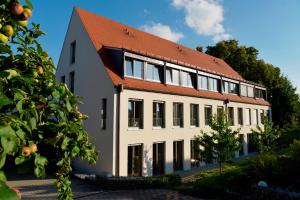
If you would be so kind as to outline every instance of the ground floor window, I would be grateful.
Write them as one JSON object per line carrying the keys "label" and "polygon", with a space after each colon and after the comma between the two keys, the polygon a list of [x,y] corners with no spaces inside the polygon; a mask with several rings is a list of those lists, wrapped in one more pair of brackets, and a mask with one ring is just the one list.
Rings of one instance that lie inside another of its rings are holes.
{"label": "ground floor window", "polygon": [[160,175],[164,174],[165,164],[165,143],[163,142],[159,142],[161,143],[154,143],[153,146],[153,175]]}
{"label": "ground floor window", "polygon": [[173,144],[173,167],[174,171],[183,170],[183,157],[184,153],[183,155],[184,142],[182,141],[174,141]]}
{"label": "ground floor window", "polygon": [[239,149],[239,156],[243,156],[244,154],[243,145],[244,147],[244,135],[243,134],[239,134],[239,146],[240,144]]}
{"label": "ground floor window", "polygon": [[196,145],[195,140],[191,140],[190,142],[191,154],[191,167],[199,167],[199,162],[200,158],[199,153],[199,146]]}
{"label": "ground floor window", "polygon": [[248,151],[250,153],[256,152],[258,151],[256,145],[255,146],[254,135],[252,134],[247,134]]}
{"label": "ground floor window", "polygon": [[135,145],[129,145],[128,148],[128,176],[142,176],[142,158],[143,146],[142,144],[139,144]]}

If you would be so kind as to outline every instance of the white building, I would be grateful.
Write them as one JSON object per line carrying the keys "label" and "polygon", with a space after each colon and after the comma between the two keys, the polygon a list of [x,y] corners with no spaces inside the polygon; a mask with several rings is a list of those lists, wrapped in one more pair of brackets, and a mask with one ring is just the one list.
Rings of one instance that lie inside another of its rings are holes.
{"label": "white building", "polygon": [[96,166],[91,166],[76,160],[77,169],[100,175],[127,176],[148,176],[166,173],[171,173],[178,170],[189,170],[192,166],[193,153],[191,149],[193,137],[202,131],[210,131],[208,123],[212,115],[222,112],[227,105],[229,116],[233,121],[233,128],[241,128],[241,138],[244,144],[240,154],[245,155],[252,149],[248,147],[251,129],[261,124],[263,115],[270,111],[270,105],[266,100],[266,91],[263,86],[245,80],[227,64],[223,60],[198,52],[194,50],[103,17],[75,8],[72,15],[57,68],[57,79],[66,82],[76,95],[84,96],[84,104],[79,107],[82,112],[90,117],[85,123],[85,128],[89,133],[100,154]]}

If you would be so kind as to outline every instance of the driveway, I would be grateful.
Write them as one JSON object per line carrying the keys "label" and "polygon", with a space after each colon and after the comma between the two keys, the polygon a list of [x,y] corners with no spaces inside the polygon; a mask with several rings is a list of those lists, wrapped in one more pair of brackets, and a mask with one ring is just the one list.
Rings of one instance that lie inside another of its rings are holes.
{"label": "driveway", "polygon": [[[78,179],[74,178],[72,180],[72,187],[74,195],[74,199],[91,200],[113,200],[117,199],[124,200],[153,200],[151,199],[160,200],[200,200],[193,197],[183,195],[171,190],[159,189],[130,190],[108,191],[101,190],[100,188],[93,185],[88,184]],[[17,188],[21,191],[23,200],[33,200],[37,199],[42,200],[51,200],[57,199],[57,194],[54,185],[55,178],[43,179],[35,179],[30,176],[25,176],[19,178],[8,181],[8,184],[12,187]]]}

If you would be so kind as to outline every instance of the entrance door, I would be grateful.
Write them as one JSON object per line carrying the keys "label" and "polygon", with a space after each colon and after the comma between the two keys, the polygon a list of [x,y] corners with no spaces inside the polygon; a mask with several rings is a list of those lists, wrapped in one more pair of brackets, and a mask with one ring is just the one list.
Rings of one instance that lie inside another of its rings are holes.
{"label": "entrance door", "polygon": [[183,170],[183,143],[184,145],[183,141],[174,141],[173,144],[173,167],[174,171]]}
{"label": "entrance door", "polygon": [[142,159],[143,145],[141,144],[137,145],[134,145],[128,146],[128,176],[142,176]]}
{"label": "entrance door", "polygon": [[153,146],[153,175],[160,175],[164,174],[165,162],[165,143],[163,142],[161,143],[154,143]]}

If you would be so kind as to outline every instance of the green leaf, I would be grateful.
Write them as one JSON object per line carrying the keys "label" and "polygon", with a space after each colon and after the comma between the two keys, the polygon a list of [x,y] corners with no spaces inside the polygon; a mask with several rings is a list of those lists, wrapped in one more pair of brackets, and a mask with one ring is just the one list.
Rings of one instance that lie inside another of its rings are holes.
{"label": "green leaf", "polygon": [[10,69],[8,70],[3,70],[8,73],[7,79],[9,80],[20,75],[19,74],[17,71]]}
{"label": "green leaf", "polygon": [[69,113],[70,111],[71,113],[72,107],[69,100],[66,100],[66,107]]}
{"label": "green leaf", "polygon": [[12,101],[7,97],[3,94],[0,94],[0,109],[4,106],[10,104]]}
{"label": "green leaf", "polygon": [[5,165],[6,159],[6,153],[4,152],[3,151],[0,155],[0,169]]}
{"label": "green leaf", "polygon": [[5,182],[7,181],[7,179],[4,172],[2,171],[0,171],[0,181]]}
{"label": "green leaf", "polygon": [[55,90],[52,92],[52,96],[57,99],[60,99],[60,94],[58,90]]}
{"label": "green leaf", "polygon": [[67,148],[68,144],[71,139],[69,137],[65,137],[63,140],[62,145],[61,143],[61,148],[64,150]]}
{"label": "green leaf", "polygon": [[0,199],[3,200],[18,200],[20,199],[14,190],[7,186],[4,182],[0,181]]}
{"label": "green leaf", "polygon": [[16,105],[17,110],[21,113],[23,112],[23,100],[22,100],[18,101],[18,103]]}
{"label": "green leaf", "polygon": [[15,164],[18,165],[24,162],[25,161],[25,157],[21,156],[18,156],[15,160]]}
{"label": "green leaf", "polygon": [[26,133],[20,128],[16,131],[16,135],[23,141],[25,140]]}
{"label": "green leaf", "polygon": [[36,154],[35,161],[35,165],[38,166],[45,166],[48,162],[47,158],[39,155],[40,154]]}
{"label": "green leaf", "polygon": [[15,152],[17,148],[17,140],[15,136],[10,136],[12,137],[1,137],[1,144],[5,153],[7,153],[7,154]]}
{"label": "green leaf", "polygon": [[0,44],[0,54],[9,53],[7,54],[11,53],[11,49],[10,46],[2,44]]}
{"label": "green leaf", "polygon": [[0,135],[1,139],[3,137],[9,137],[14,136],[15,132],[11,127],[12,126],[6,125],[0,125]]}
{"label": "green leaf", "polygon": [[31,119],[30,117],[30,125],[32,130],[36,128],[36,120],[33,116]]}
{"label": "green leaf", "polygon": [[79,147],[75,146],[72,150],[71,154],[73,157],[77,156],[77,155],[80,151]]}

